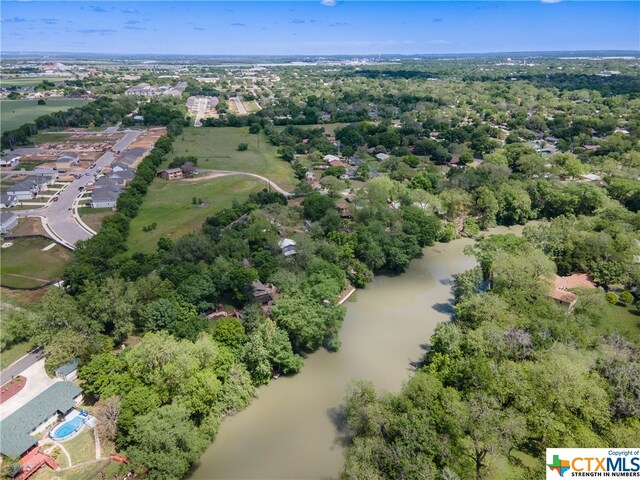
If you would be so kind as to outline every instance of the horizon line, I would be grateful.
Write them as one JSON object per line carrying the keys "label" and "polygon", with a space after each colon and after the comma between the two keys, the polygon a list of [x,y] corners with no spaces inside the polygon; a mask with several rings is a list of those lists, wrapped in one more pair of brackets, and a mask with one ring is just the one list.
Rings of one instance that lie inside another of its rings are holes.
{"label": "horizon line", "polygon": [[187,53],[152,53],[148,52],[142,53],[98,52],[47,51],[34,50],[6,51],[0,51],[1,55],[6,55],[47,54],[52,55],[109,55],[132,56],[159,56],[212,57],[376,57],[387,57],[391,56],[402,57],[431,56],[485,55],[483,56],[513,54],[557,54],[602,53],[622,53],[640,55],[640,49],[582,49],[576,50],[528,50],[472,52],[424,53],[328,53],[322,54],[318,53],[272,54],[208,53],[197,54]]}

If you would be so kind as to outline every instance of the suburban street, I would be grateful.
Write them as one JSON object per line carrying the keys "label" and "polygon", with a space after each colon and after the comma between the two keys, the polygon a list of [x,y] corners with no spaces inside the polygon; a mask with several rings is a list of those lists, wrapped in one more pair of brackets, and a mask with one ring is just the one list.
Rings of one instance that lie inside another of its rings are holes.
{"label": "suburban street", "polygon": [[12,379],[12,377],[17,375],[33,365],[44,357],[44,352],[42,348],[38,348],[29,353],[18,360],[0,373],[0,385],[3,385]]}
{"label": "suburban street", "polygon": [[202,126],[202,122],[201,122],[205,115],[206,110],[208,103],[209,102],[205,99],[200,99],[196,100],[198,104],[197,107],[197,112],[194,124],[195,127],[200,127]]}
{"label": "suburban street", "polygon": [[235,104],[238,111],[238,114],[245,115],[248,113],[241,101],[238,97],[232,97],[231,100],[233,100]]}
{"label": "suburban street", "polygon": [[[84,187],[94,177],[87,177],[83,176],[69,183],[58,195],[59,200],[55,202],[50,202],[44,207],[31,210],[15,211],[19,217],[39,217],[43,219],[43,226],[54,238],[72,248],[78,240],[86,240],[94,234],[84,226],[80,224],[76,215],[76,200],[80,194],[80,187]],[[135,141],[142,131],[126,131],[124,137],[117,142],[113,148],[114,152],[105,152],[95,163],[95,168],[88,170],[92,174],[111,164],[117,155],[115,152],[122,151]]]}

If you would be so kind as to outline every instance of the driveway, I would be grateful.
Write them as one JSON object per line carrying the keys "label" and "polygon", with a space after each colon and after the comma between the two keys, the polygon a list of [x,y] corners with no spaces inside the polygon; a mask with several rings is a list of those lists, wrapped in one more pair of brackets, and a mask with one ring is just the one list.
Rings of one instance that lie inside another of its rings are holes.
{"label": "driveway", "polygon": [[12,377],[18,375],[44,357],[44,353],[42,348],[37,348],[21,358],[12,364],[0,373],[0,385],[3,385],[12,379]]}
{"label": "driveway", "polygon": [[58,381],[60,379],[51,379],[46,373],[44,368],[45,360],[41,359],[20,373],[23,376],[27,379],[23,389],[0,406],[0,420],[3,420],[14,412]]}

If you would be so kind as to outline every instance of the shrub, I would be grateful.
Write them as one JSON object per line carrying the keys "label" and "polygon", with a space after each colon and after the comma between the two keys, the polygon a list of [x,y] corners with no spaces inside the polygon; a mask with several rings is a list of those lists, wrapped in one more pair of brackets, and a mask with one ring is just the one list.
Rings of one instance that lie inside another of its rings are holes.
{"label": "shrub", "polygon": [[248,148],[248,144],[246,143],[240,143],[237,148],[238,151],[246,151]]}
{"label": "shrub", "polygon": [[618,297],[614,292],[607,292],[605,295],[605,299],[609,304],[614,305],[617,303],[618,303],[619,298]]}
{"label": "shrub", "polygon": [[619,297],[620,303],[621,301],[624,305],[628,305],[632,303],[633,303],[634,299],[633,295],[628,291],[622,291]]}

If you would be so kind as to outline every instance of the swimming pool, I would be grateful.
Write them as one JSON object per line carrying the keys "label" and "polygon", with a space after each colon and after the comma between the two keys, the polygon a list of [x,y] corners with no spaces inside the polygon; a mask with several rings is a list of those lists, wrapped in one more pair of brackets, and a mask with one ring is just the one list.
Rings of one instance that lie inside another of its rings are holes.
{"label": "swimming pool", "polygon": [[50,433],[50,437],[54,440],[64,440],[71,436],[79,430],[82,426],[84,422],[85,418],[79,415],[57,427]]}

